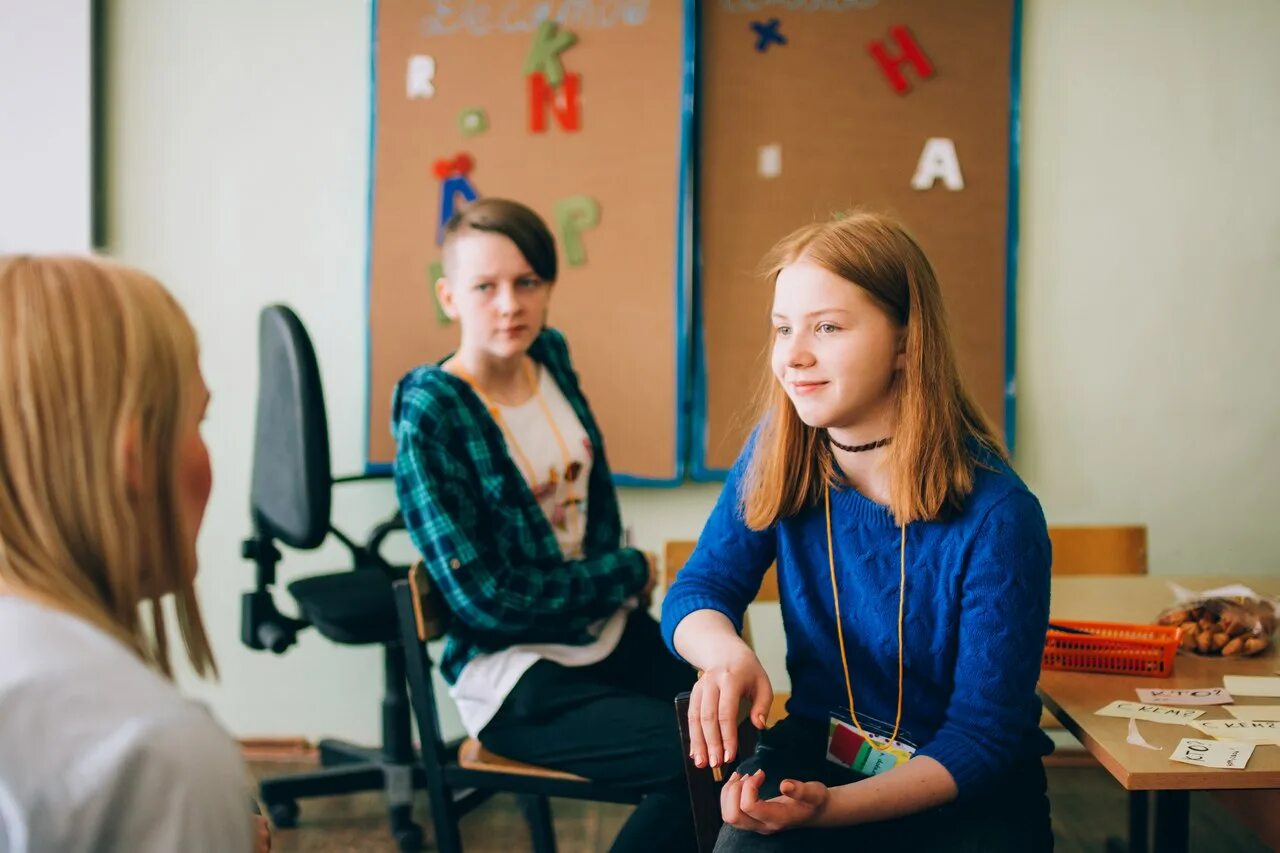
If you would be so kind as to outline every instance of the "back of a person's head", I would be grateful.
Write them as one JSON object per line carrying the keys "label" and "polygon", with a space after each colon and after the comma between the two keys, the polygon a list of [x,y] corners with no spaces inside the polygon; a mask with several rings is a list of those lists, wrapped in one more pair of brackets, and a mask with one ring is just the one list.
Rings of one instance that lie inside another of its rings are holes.
{"label": "back of a person's head", "polygon": [[[184,644],[196,672],[212,671],[213,661],[194,595],[194,555],[184,542],[175,493],[175,464],[184,408],[197,372],[198,348],[194,329],[178,304],[159,282],[132,268],[98,258],[13,256],[0,258],[0,522],[0,587],[79,616],[114,636],[159,670],[169,673],[168,639],[158,595],[173,591]],[[150,627],[144,627],[140,604],[149,601]]]}

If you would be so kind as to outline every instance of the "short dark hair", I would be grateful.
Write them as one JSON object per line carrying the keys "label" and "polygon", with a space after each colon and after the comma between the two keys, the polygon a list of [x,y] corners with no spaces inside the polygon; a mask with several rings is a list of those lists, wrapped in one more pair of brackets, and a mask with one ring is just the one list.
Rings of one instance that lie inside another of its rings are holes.
{"label": "short dark hair", "polygon": [[471,202],[456,211],[445,224],[443,235],[443,248],[446,252],[453,239],[466,230],[502,234],[514,243],[535,273],[546,282],[555,282],[557,274],[557,257],[554,237],[545,223],[533,210],[518,202],[504,198],[484,197]]}

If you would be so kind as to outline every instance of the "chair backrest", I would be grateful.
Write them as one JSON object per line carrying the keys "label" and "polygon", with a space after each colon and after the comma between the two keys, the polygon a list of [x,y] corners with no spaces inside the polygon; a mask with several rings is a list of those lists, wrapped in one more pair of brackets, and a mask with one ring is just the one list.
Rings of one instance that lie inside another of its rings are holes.
{"label": "chair backrest", "polygon": [[444,635],[444,609],[438,595],[432,588],[424,566],[418,561],[409,570],[408,579],[393,583],[397,619],[411,694],[411,705],[418,724],[422,753],[428,772],[433,772],[449,760],[440,726],[432,670],[433,664],[425,644]]}
{"label": "chair backrest", "polygon": [[[1052,573],[1069,575],[1086,574],[1148,574],[1147,531],[1145,525],[1121,525],[1117,526],[1050,526],[1048,530],[1053,549]],[[670,583],[692,554],[696,543],[692,540],[671,540],[665,543],[664,558],[666,583]],[[756,601],[778,601],[778,592],[775,565],[765,575]]]}
{"label": "chair backrest", "polygon": [[[664,547],[664,574],[666,583],[670,583],[692,554],[696,544],[694,540],[668,540]],[[754,601],[759,602],[777,602],[779,597],[775,564],[766,571],[759,591]]]}
{"label": "chair backrest", "polygon": [[[692,554],[697,542],[691,540],[670,540],[665,543],[664,552],[664,583],[670,584]],[[753,602],[777,602],[779,598],[776,563],[768,568],[762,579],[760,588]],[[742,624],[742,639],[754,649],[754,643],[749,612],[744,614]]]}
{"label": "chair backrest", "polygon": [[1056,575],[1104,575],[1109,574],[1144,575],[1148,572],[1147,551],[1147,529],[1142,525],[1124,526],[1050,526],[1049,532],[1052,548],[1052,572]]}
{"label": "chair backrest", "polygon": [[[719,795],[727,771],[732,772],[732,767],[723,768],[718,776],[709,768],[698,768],[690,757],[691,747],[688,716],[690,697],[688,691],[678,695],[675,700],[675,712],[681,740],[682,753],[693,816],[698,853],[712,853],[722,824]],[[758,739],[758,732],[750,722],[744,719],[739,724],[738,731],[739,745],[737,762],[754,753]]]}
{"label": "chair backrest", "polygon": [[298,316],[285,305],[272,305],[261,310],[259,328],[259,378],[251,493],[251,515],[260,533],[298,549],[318,548],[329,532],[332,481],[326,411],[318,364],[310,338]]}
{"label": "chair backrest", "polygon": [[446,629],[445,606],[439,595],[432,586],[423,563],[419,561],[411,566],[407,576],[413,609],[414,625],[418,639],[422,642],[429,642],[444,636]]}

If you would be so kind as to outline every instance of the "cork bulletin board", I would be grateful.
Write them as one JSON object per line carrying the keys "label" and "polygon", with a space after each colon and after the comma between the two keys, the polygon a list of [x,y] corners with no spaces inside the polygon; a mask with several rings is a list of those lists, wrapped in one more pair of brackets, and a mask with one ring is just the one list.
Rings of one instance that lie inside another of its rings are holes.
{"label": "cork bulletin board", "polygon": [[771,293],[757,274],[761,258],[777,240],[799,226],[858,206],[888,213],[903,221],[929,255],[942,284],[963,377],[990,418],[1013,440],[1013,292],[1016,233],[1016,153],[1020,10],[1018,0],[705,0],[700,21],[696,206],[700,260],[697,271],[691,469],[694,478],[714,479],[731,465],[750,429],[752,397],[767,363]]}
{"label": "cork bulletin board", "polygon": [[376,0],[373,11],[369,298],[368,464],[383,470],[396,451],[387,425],[393,385],[412,366],[441,359],[456,347],[459,332],[439,314],[434,298],[439,226],[456,205],[475,196],[513,197],[538,211],[557,235],[561,271],[551,303],[550,324],[566,333],[579,377],[607,441],[611,464],[621,483],[674,484],[683,479],[685,456],[680,401],[692,372],[688,357],[687,164],[690,160],[693,0],[510,0],[482,4],[462,0]]}

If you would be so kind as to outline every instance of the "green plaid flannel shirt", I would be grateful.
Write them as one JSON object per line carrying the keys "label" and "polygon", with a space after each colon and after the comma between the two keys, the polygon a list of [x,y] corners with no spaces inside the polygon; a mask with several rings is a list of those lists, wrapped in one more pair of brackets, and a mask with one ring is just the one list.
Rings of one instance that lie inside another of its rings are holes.
{"label": "green plaid flannel shirt", "polygon": [[586,644],[594,640],[586,626],[614,612],[626,598],[639,592],[647,580],[647,564],[641,551],[620,547],[621,526],[617,501],[600,434],[574,372],[563,335],[546,328],[531,347],[528,354],[548,370],[583,424],[594,450],[588,485],[587,520],[582,559],[565,561],[551,527],[507,449],[505,438],[483,403],[465,382],[432,364],[411,370],[398,384],[393,401],[392,428],[397,444],[393,478],[408,532],[423,558],[428,573],[449,607],[451,617],[440,671],[450,685],[475,655],[526,643]]}

